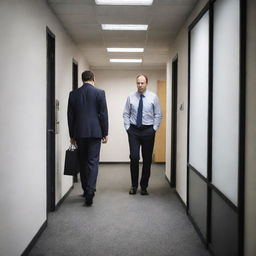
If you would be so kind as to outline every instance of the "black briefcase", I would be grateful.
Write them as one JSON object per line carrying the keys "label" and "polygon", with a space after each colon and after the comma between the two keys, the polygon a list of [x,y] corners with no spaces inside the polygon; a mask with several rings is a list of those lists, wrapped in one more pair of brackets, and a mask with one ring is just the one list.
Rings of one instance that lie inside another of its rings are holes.
{"label": "black briefcase", "polygon": [[70,176],[76,175],[79,171],[79,167],[78,152],[77,147],[71,144],[69,148],[66,151],[65,158],[64,171],[64,175],[72,175]]}

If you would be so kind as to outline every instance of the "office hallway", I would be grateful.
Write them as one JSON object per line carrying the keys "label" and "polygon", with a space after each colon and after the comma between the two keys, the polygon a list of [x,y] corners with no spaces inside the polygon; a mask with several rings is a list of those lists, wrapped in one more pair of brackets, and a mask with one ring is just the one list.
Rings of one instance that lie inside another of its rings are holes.
{"label": "office hallway", "polygon": [[90,255],[95,256],[105,255],[110,256],[140,256],[144,255],[151,256],[191,256],[195,255],[200,256],[208,256],[210,255],[205,248],[187,216],[183,206],[175,194],[170,187],[164,175],[164,165],[153,165],[149,190],[150,196],[141,196],[139,192],[134,196],[128,194],[130,182],[129,166],[124,164],[102,164],[100,166],[96,197],[95,195],[94,202],[93,207],[83,207],[84,200],[81,196],[81,189],[80,184],[76,184],[71,193],[57,211],[49,214],[48,219],[48,226],[39,239],[29,255],[34,256],[86,256]]}

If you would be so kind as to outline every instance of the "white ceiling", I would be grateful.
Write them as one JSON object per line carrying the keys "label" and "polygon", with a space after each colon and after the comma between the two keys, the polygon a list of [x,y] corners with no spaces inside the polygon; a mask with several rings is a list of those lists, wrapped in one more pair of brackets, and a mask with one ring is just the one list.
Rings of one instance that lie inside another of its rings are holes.
{"label": "white ceiling", "polygon": [[[96,5],[94,0],[47,0],[50,6],[63,25],[66,30],[77,44],[84,54],[87,61],[92,69],[120,68],[125,69],[137,68],[146,69],[164,69],[165,67],[172,41],[175,37],[181,28],[189,14],[195,6],[197,0],[154,0],[153,6],[100,6]],[[149,24],[148,31],[103,31],[100,24]],[[137,47],[146,49],[143,53],[108,53],[106,47]],[[143,62],[138,64],[124,63],[110,63],[109,58],[142,58]]]}

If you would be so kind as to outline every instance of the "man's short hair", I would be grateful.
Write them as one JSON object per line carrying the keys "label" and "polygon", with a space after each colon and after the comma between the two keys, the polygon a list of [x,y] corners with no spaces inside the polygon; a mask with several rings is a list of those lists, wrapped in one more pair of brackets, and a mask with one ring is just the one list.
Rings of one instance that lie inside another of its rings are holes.
{"label": "man's short hair", "polygon": [[82,80],[83,82],[90,81],[94,81],[94,75],[91,71],[87,70],[89,71],[85,71],[83,72],[81,78],[82,76]]}
{"label": "man's short hair", "polygon": [[146,83],[148,83],[148,77],[144,74],[140,74],[136,77],[136,81],[140,76],[142,76],[146,79]]}

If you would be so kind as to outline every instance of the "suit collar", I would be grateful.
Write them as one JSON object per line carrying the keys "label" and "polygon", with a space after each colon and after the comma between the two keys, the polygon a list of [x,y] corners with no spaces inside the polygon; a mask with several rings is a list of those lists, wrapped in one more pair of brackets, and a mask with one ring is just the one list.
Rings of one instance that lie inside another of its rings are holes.
{"label": "suit collar", "polygon": [[83,86],[89,86],[87,85],[92,86],[94,86],[92,84],[88,83],[84,83]]}

